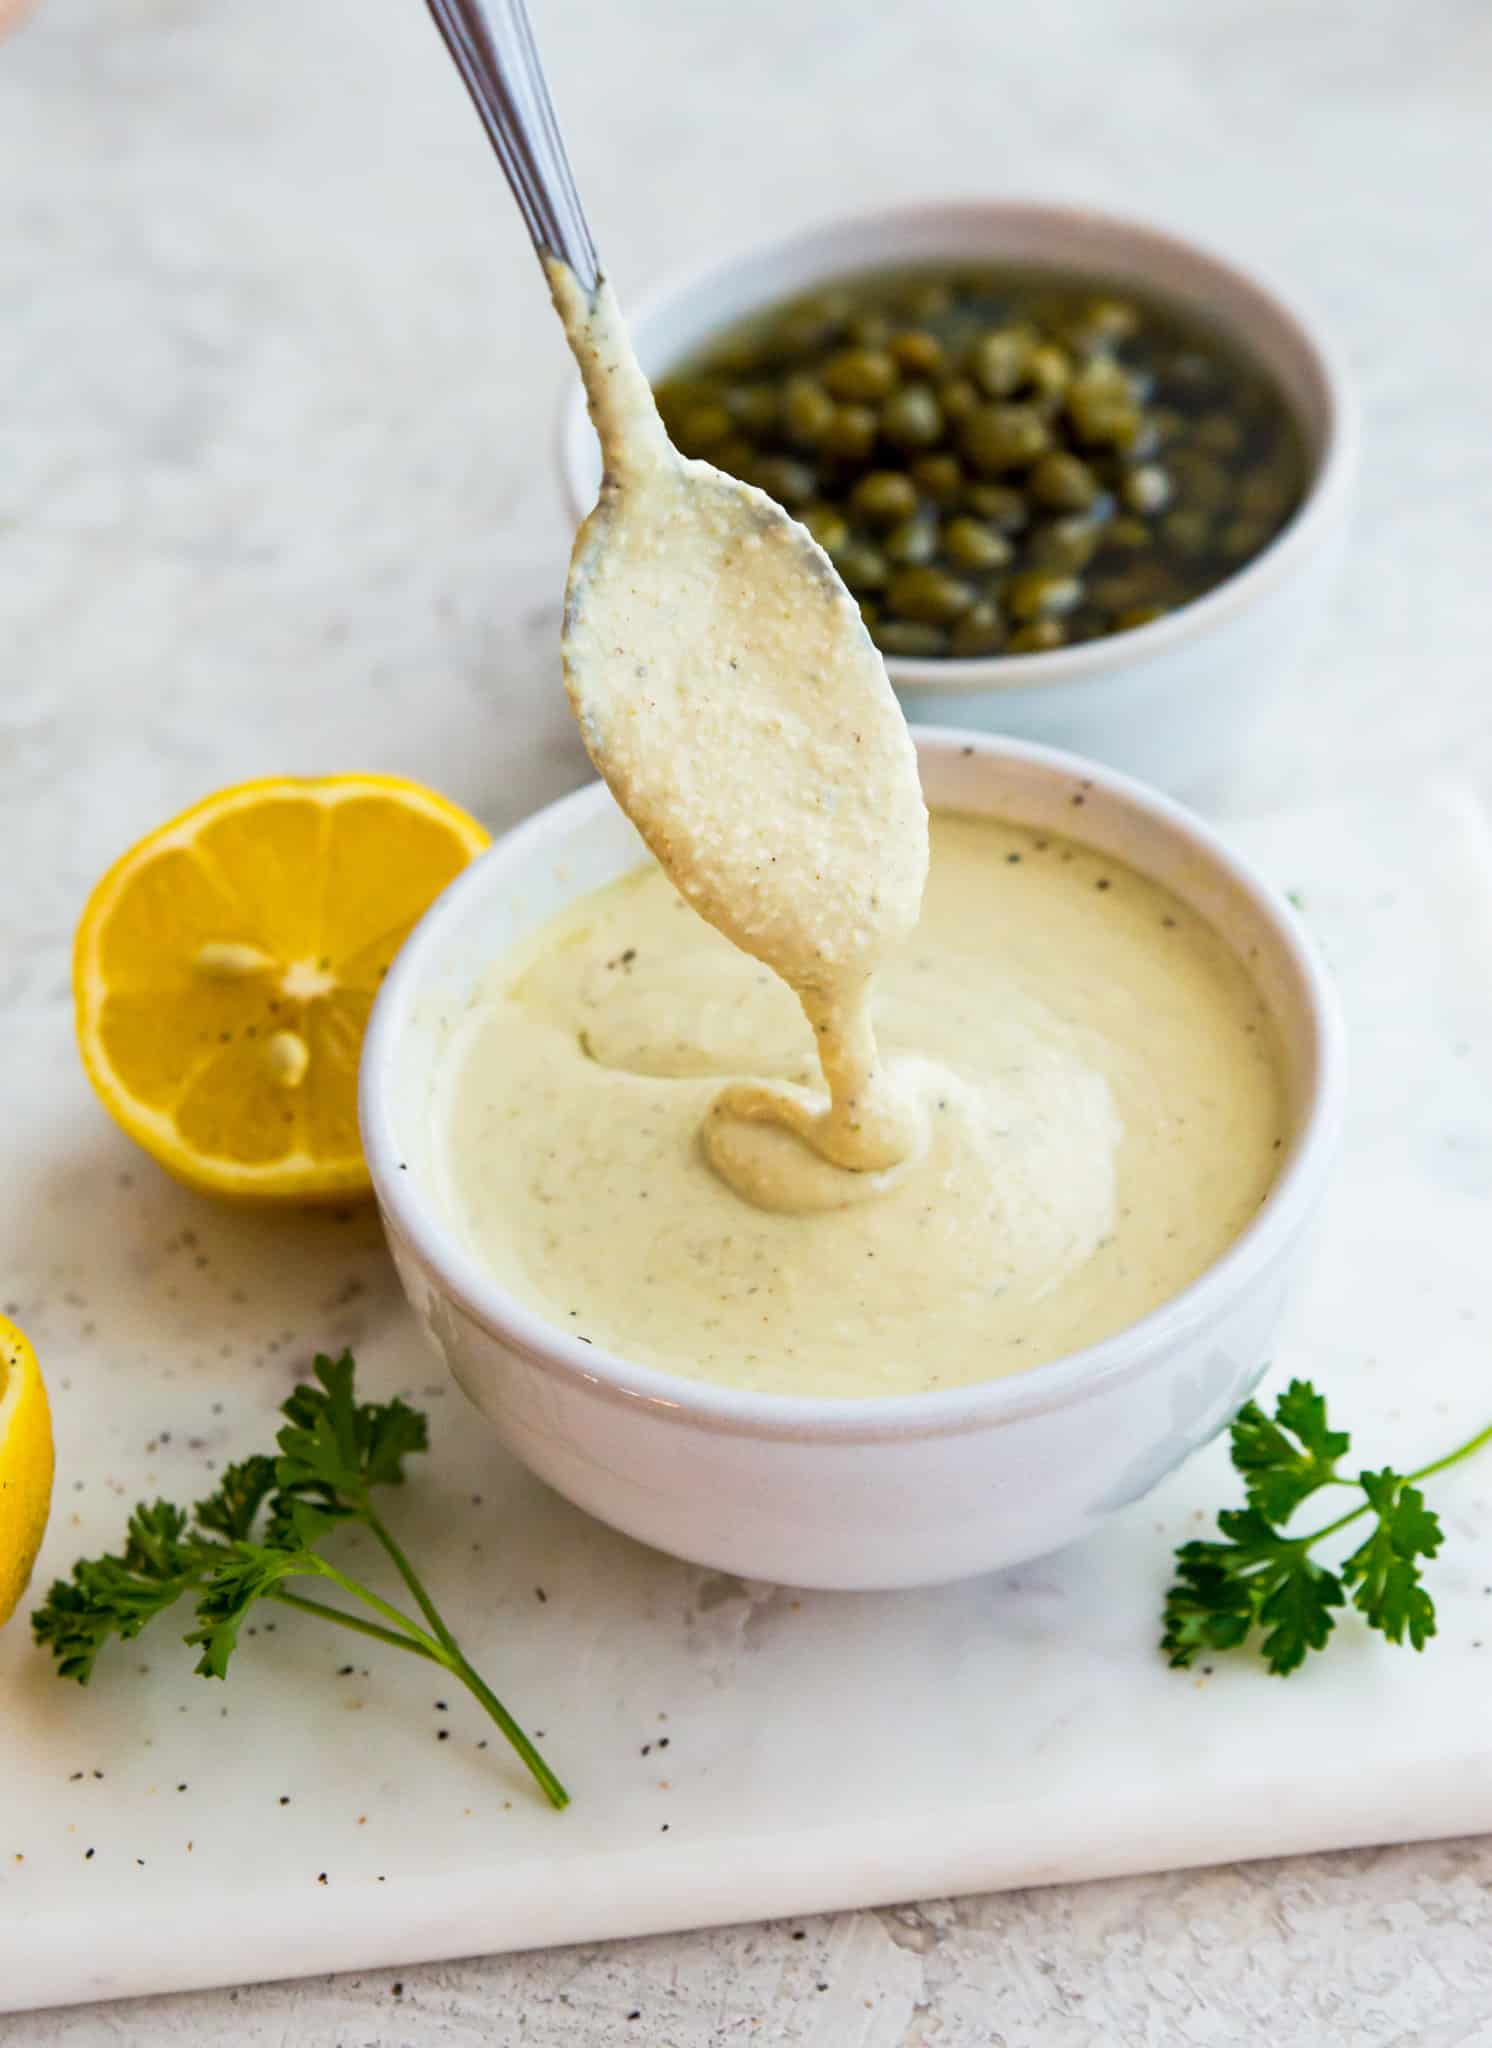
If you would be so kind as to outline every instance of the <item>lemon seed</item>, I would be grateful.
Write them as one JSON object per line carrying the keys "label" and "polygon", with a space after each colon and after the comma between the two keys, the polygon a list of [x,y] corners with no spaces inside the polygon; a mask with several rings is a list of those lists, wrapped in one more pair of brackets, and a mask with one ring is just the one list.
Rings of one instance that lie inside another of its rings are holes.
{"label": "lemon seed", "polygon": [[192,963],[197,972],[212,980],[228,980],[246,977],[263,972],[275,964],[270,956],[255,946],[241,942],[209,942],[202,945],[194,956]]}
{"label": "lemon seed", "polygon": [[294,1031],[282,1030],[271,1035],[265,1046],[265,1057],[271,1076],[278,1085],[288,1088],[298,1087],[304,1079],[309,1063],[309,1049],[304,1039]]}

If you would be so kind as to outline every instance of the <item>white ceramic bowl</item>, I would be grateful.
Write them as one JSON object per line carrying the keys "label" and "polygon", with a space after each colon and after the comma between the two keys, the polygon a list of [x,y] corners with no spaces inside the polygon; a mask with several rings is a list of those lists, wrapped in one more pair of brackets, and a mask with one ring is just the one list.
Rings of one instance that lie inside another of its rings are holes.
{"label": "white ceramic bowl", "polygon": [[[1072,208],[993,198],[891,209],[810,228],[698,271],[628,305],[629,324],[642,366],[655,380],[736,319],[821,282],[881,267],[943,261],[1007,260],[1068,268],[1150,289],[1212,322],[1275,375],[1298,417],[1311,462],[1311,481],[1300,509],[1266,550],[1210,593],[1156,623],[1114,637],[1048,653],[945,661],[888,657],[887,670],[910,718],[993,730],[1073,748],[1177,790],[1205,792],[1225,768],[1235,734],[1271,692],[1289,683],[1316,625],[1340,559],[1355,458],[1355,414],[1341,373],[1319,335],[1275,290],[1199,246],[1143,224]],[[567,386],[560,419],[560,463],[569,505],[578,522],[595,502],[600,472],[598,453],[577,379]]]}
{"label": "white ceramic bowl", "polygon": [[1344,1055],[1336,1001],[1296,916],[1193,816],[1121,775],[1043,748],[976,734],[924,729],[915,735],[929,803],[1070,833],[1161,881],[1210,919],[1245,960],[1279,1025],[1289,1067],[1293,1122],[1277,1185],[1244,1234],[1195,1284],[1138,1323],[1091,1348],[1016,1376],[960,1390],[856,1401],[733,1392],[628,1363],[550,1326],[483,1269],[442,1207],[435,1161],[434,1085],[450,1031],[489,966],[559,908],[647,857],[603,785],[592,784],[543,810],[503,837],[448,889],[409,937],[379,995],[366,1038],[361,1077],[362,1137],[394,1258],[410,1302],[455,1377],[515,1454],[569,1499],[630,1535],[686,1558],[751,1577],[822,1588],[879,1588],[938,1582],[1010,1564],[1060,1547],[1143,1493],[1226,1424],[1262,1375],[1338,1140]]}

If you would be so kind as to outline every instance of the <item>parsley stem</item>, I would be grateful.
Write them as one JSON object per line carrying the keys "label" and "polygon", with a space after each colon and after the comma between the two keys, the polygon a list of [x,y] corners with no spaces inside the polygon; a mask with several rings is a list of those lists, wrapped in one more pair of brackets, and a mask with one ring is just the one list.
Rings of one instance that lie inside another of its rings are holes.
{"label": "parsley stem", "polygon": [[[1492,1423],[1452,1451],[1404,1476],[1403,1484],[1415,1484],[1472,1456],[1492,1440]],[[1303,1551],[1310,1548],[1318,1542],[1370,1512],[1370,1504],[1365,1501],[1362,1505],[1311,1533],[1295,1540]],[[1356,1486],[1357,1481],[1337,1482]]]}
{"label": "parsley stem", "polygon": [[438,1662],[433,1651],[405,1636],[327,1604],[290,1592],[283,1584],[270,1589],[268,1596],[292,1607],[356,1631],[392,1647],[409,1651],[429,1661]]}
{"label": "parsley stem", "polygon": [[1450,1453],[1408,1475],[1410,1482],[1419,1481],[1451,1466],[1471,1456],[1492,1440],[1492,1423]]}
{"label": "parsley stem", "polygon": [[406,1633],[393,1639],[398,1647],[410,1649],[443,1666],[476,1699],[512,1746],[552,1805],[560,1810],[570,1802],[568,1793],[525,1732],[467,1660],[438,1617],[432,1617],[444,1640],[435,1641],[395,1607],[318,1555],[307,1556],[311,1569],[332,1579],[347,1592],[387,1617]]}
{"label": "parsley stem", "polygon": [[399,1545],[372,1507],[367,1505],[363,1511],[367,1524],[393,1563],[401,1578],[413,1596],[437,1638],[450,1653],[460,1656],[458,1646]]}

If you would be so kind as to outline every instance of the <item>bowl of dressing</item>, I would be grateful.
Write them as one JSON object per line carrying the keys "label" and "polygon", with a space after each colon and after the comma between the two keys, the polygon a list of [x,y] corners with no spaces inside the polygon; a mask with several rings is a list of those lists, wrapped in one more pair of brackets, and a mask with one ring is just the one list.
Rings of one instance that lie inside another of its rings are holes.
{"label": "bowl of dressing", "polygon": [[[679,279],[628,309],[635,347],[681,446],[763,486],[814,530],[856,592],[909,718],[1005,732],[1078,750],[1179,791],[1206,792],[1224,769],[1238,731],[1295,673],[1326,603],[1342,551],[1357,439],[1351,395],[1321,333],[1270,285],[1187,239],[1095,211],[1015,200],[972,200],[889,209],[802,230]],[[601,465],[577,384],[562,401],[558,453],[566,497],[578,519],[595,501]]]}
{"label": "bowl of dressing", "polygon": [[705,1155],[711,1106],[749,1077],[790,1091],[813,1080],[815,1044],[787,989],[688,910],[600,783],[558,801],[504,836],[449,888],[408,939],[378,996],[360,1077],[363,1141],[394,1260],[420,1322],[455,1377],[513,1453],[572,1502],[633,1537],[694,1562],[756,1578],[820,1588],[887,1588],[949,1581],[1053,1551],[1136,1499],[1227,1424],[1266,1368],[1338,1144],[1345,1067],[1337,1003],[1307,935],[1290,909],[1196,817],[1118,772],[1029,742],[927,727],[913,732],[932,831],[923,919],[877,984],[876,1031],[923,1130],[907,1164],[853,1177],[855,1193],[744,1200]]}

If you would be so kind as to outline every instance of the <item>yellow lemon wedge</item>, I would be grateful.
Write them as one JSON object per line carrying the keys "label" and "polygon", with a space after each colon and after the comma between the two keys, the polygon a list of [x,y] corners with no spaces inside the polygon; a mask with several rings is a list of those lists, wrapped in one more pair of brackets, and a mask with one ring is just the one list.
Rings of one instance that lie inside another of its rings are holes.
{"label": "yellow lemon wedge", "polygon": [[413,783],[384,775],[249,782],[217,793],[147,836],[110,868],[88,901],[76,936],[73,977],[79,1045],[90,1080],[114,1120],[171,1174],[205,1193],[259,1201],[344,1199],[369,1189],[356,1117],[357,1064],[367,1018],[380,982],[407,932],[442,889],[489,841],[484,828],[454,805]]}
{"label": "yellow lemon wedge", "polygon": [[54,1450],[48,1399],[34,1353],[21,1331],[0,1315],[0,1627],[11,1617],[24,1592],[47,1525],[54,1471]]}

